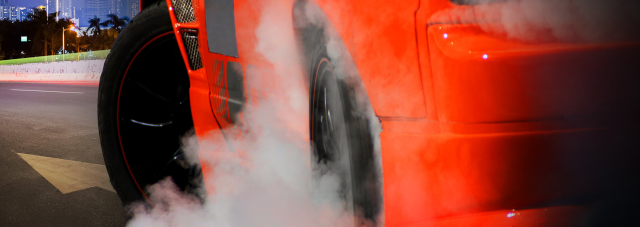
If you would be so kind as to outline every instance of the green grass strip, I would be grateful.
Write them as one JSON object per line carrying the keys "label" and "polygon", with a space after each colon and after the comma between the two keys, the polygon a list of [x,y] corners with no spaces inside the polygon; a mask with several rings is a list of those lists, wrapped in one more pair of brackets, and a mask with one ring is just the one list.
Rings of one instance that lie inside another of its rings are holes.
{"label": "green grass strip", "polygon": [[[63,55],[51,55],[49,56],[44,56],[25,58],[4,60],[0,60],[0,65],[15,65],[31,63],[61,62],[63,61]],[[106,59],[107,55],[109,54],[110,50],[102,50],[96,51],[75,53],[65,54],[64,57],[64,61],[94,60],[101,59]]]}

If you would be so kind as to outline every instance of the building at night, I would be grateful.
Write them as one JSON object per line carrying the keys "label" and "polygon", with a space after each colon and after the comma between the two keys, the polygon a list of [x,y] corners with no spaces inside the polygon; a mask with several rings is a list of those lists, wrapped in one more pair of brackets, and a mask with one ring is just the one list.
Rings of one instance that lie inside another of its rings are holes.
{"label": "building at night", "polygon": [[34,8],[30,8],[20,7],[24,9],[21,10],[21,16],[22,20],[26,20],[28,19],[27,16],[34,13]]}
{"label": "building at night", "polygon": [[47,13],[61,12],[57,16],[56,20],[57,20],[61,18],[73,18],[72,5],[72,0],[46,0],[46,7]]}
{"label": "building at night", "polygon": [[131,19],[137,15],[140,11],[140,6],[139,4],[140,2],[136,0],[128,0],[131,1],[131,16],[129,18]]}
{"label": "building at night", "polygon": [[106,20],[107,16],[109,13],[108,0],[85,0],[85,8],[83,11],[83,17],[81,18],[82,24],[87,23],[88,23],[88,20],[93,19],[91,18],[97,17],[101,19],[102,20]]}
{"label": "building at night", "polygon": [[27,9],[26,7],[6,6],[0,6],[0,20],[9,19],[7,20],[16,21],[21,21],[26,20],[29,13],[33,13],[34,9]]}
{"label": "building at night", "polygon": [[82,11],[81,22],[84,26],[91,18],[98,17],[103,21],[108,20],[107,14],[114,14],[119,16],[117,17],[126,17],[130,19],[134,17],[140,10],[139,4],[139,0],[85,0],[85,7]]}

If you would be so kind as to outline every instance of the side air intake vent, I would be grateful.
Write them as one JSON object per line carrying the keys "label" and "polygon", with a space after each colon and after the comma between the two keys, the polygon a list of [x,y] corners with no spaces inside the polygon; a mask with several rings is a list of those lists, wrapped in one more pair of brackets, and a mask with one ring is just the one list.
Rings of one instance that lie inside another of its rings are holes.
{"label": "side air intake vent", "polygon": [[203,65],[200,56],[199,48],[198,39],[197,33],[195,31],[187,30],[183,30],[182,35],[183,42],[189,59],[189,63],[192,70],[202,69]]}
{"label": "side air intake vent", "polygon": [[193,22],[195,21],[195,17],[192,2],[191,0],[172,0],[172,3],[174,8],[175,16],[178,22],[183,23],[189,22]]}

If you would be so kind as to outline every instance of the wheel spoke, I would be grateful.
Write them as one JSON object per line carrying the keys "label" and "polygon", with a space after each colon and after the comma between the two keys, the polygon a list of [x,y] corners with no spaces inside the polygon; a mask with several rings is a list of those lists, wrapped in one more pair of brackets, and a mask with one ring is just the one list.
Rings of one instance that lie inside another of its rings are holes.
{"label": "wheel spoke", "polygon": [[140,125],[150,127],[165,127],[170,125],[174,122],[173,121],[169,121],[160,123],[149,123],[136,120],[132,119],[129,119],[129,121],[138,125]]}
{"label": "wheel spoke", "polygon": [[165,166],[165,170],[170,164],[175,163],[181,167],[185,169],[189,168],[189,166],[184,159],[184,154],[181,148],[178,148],[173,154],[170,159]]}
{"label": "wheel spoke", "polygon": [[183,102],[176,103],[176,102],[170,100],[159,94],[158,93],[151,90],[145,86],[138,82],[132,81],[130,81],[134,84],[139,87],[148,94],[160,101],[171,106],[172,107],[174,107],[182,104]]}
{"label": "wheel spoke", "polygon": [[188,101],[189,99],[189,95],[186,95],[178,104],[178,105],[182,105]]}

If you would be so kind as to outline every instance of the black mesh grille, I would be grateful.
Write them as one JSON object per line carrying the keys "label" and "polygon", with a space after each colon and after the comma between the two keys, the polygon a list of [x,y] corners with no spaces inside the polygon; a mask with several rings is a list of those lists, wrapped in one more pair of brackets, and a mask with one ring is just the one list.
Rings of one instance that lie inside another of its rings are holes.
{"label": "black mesh grille", "polygon": [[192,2],[191,0],[172,0],[172,3],[174,8],[175,16],[178,22],[182,23],[195,21],[195,17]]}
{"label": "black mesh grille", "polygon": [[182,32],[182,36],[184,45],[186,50],[186,52],[189,58],[189,63],[192,70],[196,70],[202,68],[203,66],[200,56],[197,33],[193,31],[188,30]]}

